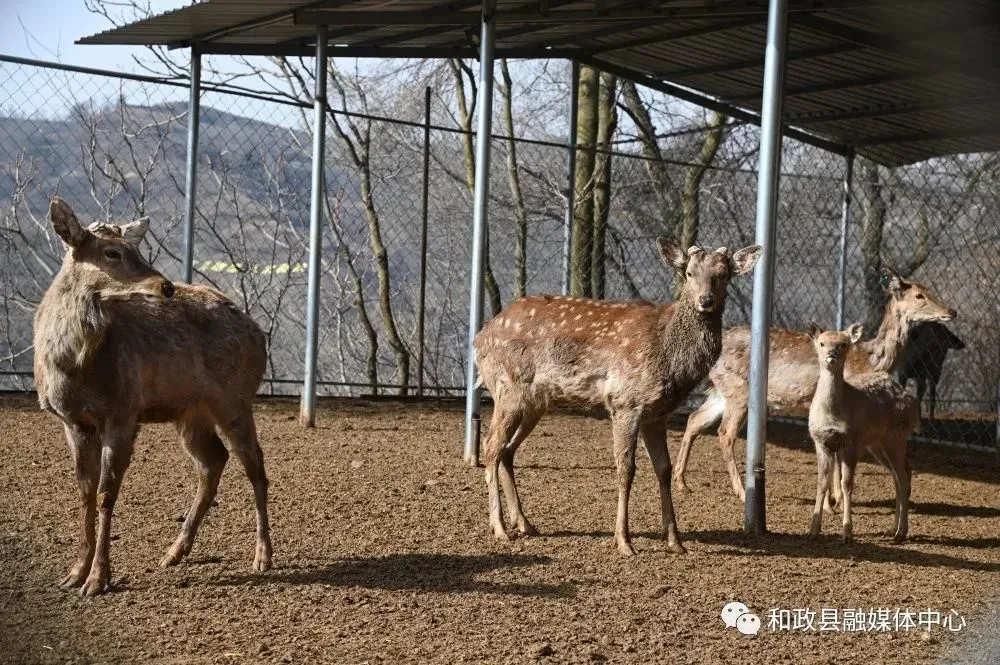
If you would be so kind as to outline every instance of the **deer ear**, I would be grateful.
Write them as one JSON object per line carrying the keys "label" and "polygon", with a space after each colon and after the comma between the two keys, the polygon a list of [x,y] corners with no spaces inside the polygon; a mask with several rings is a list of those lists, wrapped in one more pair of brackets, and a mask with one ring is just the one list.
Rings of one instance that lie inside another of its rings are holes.
{"label": "deer ear", "polygon": [[49,214],[53,228],[57,235],[70,247],[77,247],[85,240],[87,232],[81,225],[77,217],[70,206],[59,197],[53,197],[50,203]]}
{"label": "deer ear", "polygon": [[687,254],[683,251],[675,240],[665,237],[659,237],[658,241],[661,257],[664,262],[667,266],[679,271],[684,269],[687,264],[688,258]]}
{"label": "deer ear", "polygon": [[763,251],[762,245],[752,245],[739,250],[735,252],[731,259],[733,268],[737,274],[742,275],[747,273],[753,269]]}
{"label": "deer ear", "polygon": [[899,275],[893,270],[887,266],[885,266],[880,280],[880,284],[887,293],[895,294],[905,289],[907,285]]}
{"label": "deer ear", "polygon": [[137,246],[142,240],[147,232],[150,220],[147,216],[140,219],[120,227],[123,239]]}
{"label": "deer ear", "polygon": [[815,322],[810,321],[806,326],[806,334],[811,340],[815,340],[823,331]]}
{"label": "deer ear", "polygon": [[848,327],[846,331],[852,343],[856,343],[861,340],[863,334],[864,328],[861,323],[855,323]]}

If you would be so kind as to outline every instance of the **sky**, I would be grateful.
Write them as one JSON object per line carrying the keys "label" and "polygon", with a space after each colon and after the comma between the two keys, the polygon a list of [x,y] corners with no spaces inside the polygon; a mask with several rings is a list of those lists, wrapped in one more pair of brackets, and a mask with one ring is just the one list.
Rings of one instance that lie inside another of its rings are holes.
{"label": "sky", "polygon": [[[83,0],[0,0],[0,53],[23,57],[62,62],[68,64],[124,71],[137,71],[131,55],[142,53],[142,49],[122,46],[84,46],[73,44],[77,39],[111,28],[106,18],[87,11]],[[190,0],[140,0],[149,4],[153,12],[157,14],[190,4]]]}

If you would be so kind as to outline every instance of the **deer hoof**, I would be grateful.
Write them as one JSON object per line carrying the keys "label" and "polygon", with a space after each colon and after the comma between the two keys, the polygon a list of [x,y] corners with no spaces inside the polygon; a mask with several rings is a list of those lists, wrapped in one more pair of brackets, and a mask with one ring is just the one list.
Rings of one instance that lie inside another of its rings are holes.
{"label": "deer hoof", "polygon": [[683,479],[679,478],[674,478],[674,485],[677,490],[684,493],[692,493],[692,491]]}
{"label": "deer hoof", "polygon": [[895,533],[892,537],[892,541],[897,544],[901,544],[905,542],[907,538],[907,535],[902,533]]}
{"label": "deer hoof", "polygon": [[621,555],[628,557],[633,557],[637,555],[636,551],[630,542],[624,541],[619,541],[617,544],[617,548]]}
{"label": "deer hoof", "polygon": [[272,550],[269,542],[259,543],[251,569],[258,573],[264,573],[272,568]]}
{"label": "deer hoof", "polygon": [[86,572],[84,571],[73,570],[59,582],[59,588],[66,590],[74,589],[82,585],[86,577]]}
{"label": "deer hoof", "polygon": [[160,568],[167,568],[178,564],[186,555],[189,552],[184,548],[175,544],[169,548],[159,563]]}
{"label": "deer hoof", "polygon": [[540,532],[529,522],[525,521],[522,524],[517,526],[517,530],[521,535],[529,537],[539,536]]}
{"label": "deer hoof", "polygon": [[682,555],[687,553],[686,548],[679,542],[669,543],[668,541],[667,547],[668,551],[674,554]]}
{"label": "deer hoof", "polygon": [[92,576],[88,577],[80,588],[79,593],[81,597],[90,598],[102,594],[107,590],[108,584],[108,580],[102,576]]}

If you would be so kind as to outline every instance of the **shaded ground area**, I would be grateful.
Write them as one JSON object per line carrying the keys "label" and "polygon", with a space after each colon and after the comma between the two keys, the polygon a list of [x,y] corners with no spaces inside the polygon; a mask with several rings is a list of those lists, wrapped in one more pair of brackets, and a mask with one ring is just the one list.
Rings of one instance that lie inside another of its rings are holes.
{"label": "shaded ground area", "polygon": [[[758,662],[819,663],[920,663],[953,656],[967,646],[943,629],[877,634],[768,632],[768,608],[911,608],[961,612],[971,629],[990,630],[1000,578],[1000,504],[997,458],[940,448],[916,447],[911,543],[896,547],[879,534],[891,525],[891,482],[878,467],[860,466],[855,546],[839,544],[835,519],[828,519],[820,542],[805,539],[815,482],[815,458],[800,428],[777,428],[768,455],[769,538],[749,543],[742,534],[742,507],[732,495],[713,438],[695,444],[689,480],[694,492],[676,497],[679,524],[690,554],[674,557],[655,539],[659,523],[657,492],[647,460],[642,455],[631,507],[638,558],[620,558],[611,542],[616,493],[607,422],[575,416],[549,416],[520,450],[518,476],[526,512],[545,536],[499,544],[489,535],[482,469],[465,468],[460,459],[461,412],[451,407],[391,403],[325,402],[314,431],[298,427],[294,402],[264,401],[256,409],[271,482],[275,569],[263,576],[252,575],[253,520],[250,487],[235,463],[227,468],[219,495],[188,561],[168,571],[156,567],[194,493],[195,475],[168,425],[145,427],[116,512],[113,551],[115,592],[88,602],[55,588],[75,552],[77,502],[69,457],[56,419],[40,413],[31,398],[0,398],[0,661],[19,663],[545,662],[700,663]],[[765,626],[756,640],[724,628],[719,612],[731,600],[740,600],[762,616]],[[671,449],[675,456],[679,435],[671,432]]]}

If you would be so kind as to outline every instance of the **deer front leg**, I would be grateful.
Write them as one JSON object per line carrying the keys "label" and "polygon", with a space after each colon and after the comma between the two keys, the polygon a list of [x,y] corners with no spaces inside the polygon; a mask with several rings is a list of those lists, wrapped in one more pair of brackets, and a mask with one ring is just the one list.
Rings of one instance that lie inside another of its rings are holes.
{"label": "deer front leg", "polygon": [[110,553],[111,525],[114,507],[118,497],[123,477],[130,463],[136,429],[134,422],[126,425],[114,424],[107,424],[103,435],[100,464],[100,478],[97,491],[98,524],[95,551],[89,574],[80,589],[80,595],[88,597],[100,594],[107,590],[111,575]]}
{"label": "deer front leg", "polygon": [[635,472],[635,453],[638,433],[639,419],[635,411],[612,415],[614,450],[618,482],[618,503],[615,533],[615,541],[619,552],[626,556],[634,556],[636,552],[632,545],[628,525],[628,503]]}
{"label": "deer front leg", "polygon": [[679,538],[672,501],[671,488],[671,464],[667,442],[665,418],[653,422],[644,424],[641,429],[643,441],[658,481],[661,500],[661,512],[663,532],[663,537],[670,551],[677,554],[687,553]]}
{"label": "deer front leg", "polygon": [[845,544],[853,542],[852,501],[854,485],[854,478],[855,468],[857,461],[853,456],[845,454],[846,451],[842,451],[840,456],[841,480],[843,507],[843,528],[842,539]]}
{"label": "deer front leg", "polygon": [[504,524],[502,512],[498,479],[500,471],[501,457],[502,452],[518,428],[521,418],[517,411],[507,406],[499,396],[494,405],[490,428],[484,445],[485,478],[488,490],[489,510],[489,522],[494,535],[499,540],[510,540],[511,537]]}
{"label": "deer front leg", "polygon": [[814,539],[820,535],[825,502],[829,489],[835,463],[833,454],[821,445],[816,445],[817,459],[817,486],[816,499],[812,515],[809,536]]}
{"label": "deer front leg", "polygon": [[97,487],[100,474],[100,441],[94,432],[86,432],[76,425],[65,423],[64,427],[71,454],[74,461],[76,478],[79,487],[81,523],[77,558],[69,572],[60,582],[59,587],[66,589],[79,587],[85,580],[91,568],[95,550],[96,504]]}

